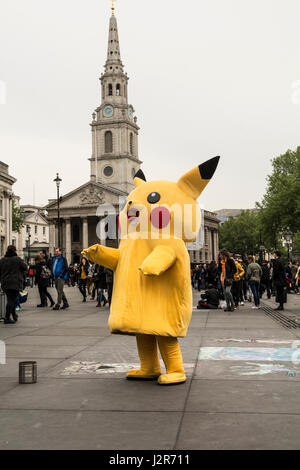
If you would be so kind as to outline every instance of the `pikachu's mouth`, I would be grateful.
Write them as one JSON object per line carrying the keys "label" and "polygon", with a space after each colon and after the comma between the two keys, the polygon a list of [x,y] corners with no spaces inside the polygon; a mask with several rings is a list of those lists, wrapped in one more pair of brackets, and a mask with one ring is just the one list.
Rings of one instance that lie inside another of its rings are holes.
{"label": "pikachu's mouth", "polygon": [[137,225],[139,221],[140,211],[134,208],[135,207],[130,207],[128,211],[127,212],[127,218],[130,224],[135,225]]}

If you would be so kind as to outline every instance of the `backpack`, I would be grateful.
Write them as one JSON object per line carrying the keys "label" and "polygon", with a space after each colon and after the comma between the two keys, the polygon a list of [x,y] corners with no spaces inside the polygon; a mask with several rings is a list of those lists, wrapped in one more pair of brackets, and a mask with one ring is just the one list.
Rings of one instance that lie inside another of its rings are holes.
{"label": "backpack", "polygon": [[46,266],[42,266],[41,277],[41,278],[45,279],[49,279],[50,278],[52,273],[51,273],[50,269]]}

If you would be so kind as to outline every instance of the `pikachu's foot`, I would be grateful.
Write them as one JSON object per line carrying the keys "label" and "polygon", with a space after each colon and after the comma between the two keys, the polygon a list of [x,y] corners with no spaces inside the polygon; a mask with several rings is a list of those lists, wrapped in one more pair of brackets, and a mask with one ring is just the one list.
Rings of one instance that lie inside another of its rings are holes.
{"label": "pikachu's foot", "polygon": [[170,373],[168,374],[159,375],[161,376],[158,379],[158,383],[161,385],[165,385],[182,383],[186,381],[186,377],[184,373]]}
{"label": "pikachu's foot", "polygon": [[128,371],[126,375],[127,380],[128,379],[139,380],[154,380],[158,378],[161,374],[161,372],[160,371],[154,372],[156,371],[147,371],[140,369],[133,369],[129,371]]}

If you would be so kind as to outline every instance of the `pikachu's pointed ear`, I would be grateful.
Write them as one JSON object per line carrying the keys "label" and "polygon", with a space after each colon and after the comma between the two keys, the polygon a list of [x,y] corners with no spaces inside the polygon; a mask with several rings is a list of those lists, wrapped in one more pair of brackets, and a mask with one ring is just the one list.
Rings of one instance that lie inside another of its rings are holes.
{"label": "pikachu's pointed ear", "polygon": [[212,177],[217,167],[220,158],[221,157],[217,156],[196,167],[181,177],[177,183],[181,190],[187,194],[194,199],[197,199],[202,192],[205,187]]}
{"label": "pikachu's pointed ear", "polygon": [[137,173],[134,176],[133,181],[136,188],[145,182],[146,182],[146,179],[144,174],[142,170],[139,169]]}

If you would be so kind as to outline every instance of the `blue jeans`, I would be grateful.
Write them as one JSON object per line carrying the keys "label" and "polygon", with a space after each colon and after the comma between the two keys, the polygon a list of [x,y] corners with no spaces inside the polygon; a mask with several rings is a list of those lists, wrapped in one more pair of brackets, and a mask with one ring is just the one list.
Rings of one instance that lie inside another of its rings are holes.
{"label": "blue jeans", "polygon": [[255,305],[256,306],[258,307],[260,304],[259,287],[259,282],[257,281],[249,281],[248,283],[250,287],[253,294]]}
{"label": "blue jeans", "polygon": [[98,296],[98,301],[99,305],[102,301],[106,301],[105,302],[107,301],[105,297],[103,289],[99,289]]}

